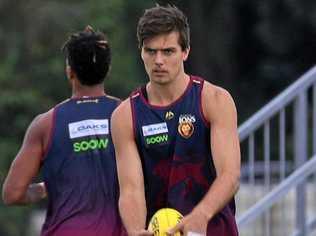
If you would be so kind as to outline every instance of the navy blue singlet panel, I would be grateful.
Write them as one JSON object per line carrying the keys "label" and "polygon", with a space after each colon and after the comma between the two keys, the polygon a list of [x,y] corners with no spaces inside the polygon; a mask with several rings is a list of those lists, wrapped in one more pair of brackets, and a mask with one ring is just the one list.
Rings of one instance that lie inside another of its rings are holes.
{"label": "navy blue singlet panel", "polygon": [[90,236],[121,235],[122,227],[118,211],[118,196],[119,192],[116,168],[116,164],[114,150],[110,133],[110,118],[113,111],[117,106],[119,101],[109,97],[105,96],[103,97],[70,99],[58,105],[54,109],[54,120],[51,139],[51,143],[48,148],[47,154],[43,161],[43,174],[48,193],[48,207],[46,219],[42,231],[42,236]]}

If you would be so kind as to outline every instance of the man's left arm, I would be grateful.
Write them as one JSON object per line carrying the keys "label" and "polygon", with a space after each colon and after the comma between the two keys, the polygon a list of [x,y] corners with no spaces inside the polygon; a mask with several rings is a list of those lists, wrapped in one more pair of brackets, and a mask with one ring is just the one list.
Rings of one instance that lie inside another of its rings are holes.
{"label": "man's left arm", "polygon": [[211,141],[210,141],[213,160],[217,175],[208,192],[200,202],[182,221],[174,230],[177,230],[181,229],[185,235],[190,231],[206,235],[207,222],[226,206],[233,197],[239,188],[240,168],[240,151],[237,124],[237,112],[232,98],[227,91],[209,84],[207,83],[202,92],[202,106],[205,117],[209,120],[211,127],[210,131]]}
{"label": "man's left arm", "polygon": [[[211,125],[210,133],[211,139],[211,147],[213,160],[217,176],[203,200],[198,204],[194,210],[195,211],[202,212],[209,220],[226,205],[233,197],[236,193],[239,187],[240,169],[240,150],[238,133],[236,108],[232,98],[226,90],[216,87],[215,90],[210,92],[211,96],[205,94],[204,99],[205,114]],[[212,104],[206,103],[212,99],[213,100]]]}

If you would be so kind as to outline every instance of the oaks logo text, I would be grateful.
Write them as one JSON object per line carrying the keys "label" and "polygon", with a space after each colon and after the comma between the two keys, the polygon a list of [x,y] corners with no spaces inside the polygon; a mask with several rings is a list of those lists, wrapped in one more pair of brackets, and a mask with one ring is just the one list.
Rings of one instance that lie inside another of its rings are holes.
{"label": "oaks logo text", "polygon": [[109,124],[108,119],[90,119],[88,120],[83,120],[78,122],[74,122],[69,124],[68,123],[69,135],[71,139],[83,137],[87,136],[104,135],[108,135],[109,133]]}

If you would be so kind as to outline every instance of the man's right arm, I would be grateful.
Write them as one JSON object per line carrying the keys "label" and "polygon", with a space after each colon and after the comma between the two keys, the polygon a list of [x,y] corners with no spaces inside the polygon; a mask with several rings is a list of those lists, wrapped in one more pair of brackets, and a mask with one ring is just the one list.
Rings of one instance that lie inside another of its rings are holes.
{"label": "man's right arm", "polygon": [[44,183],[40,183],[30,184],[38,172],[41,164],[42,156],[46,146],[47,141],[46,137],[51,123],[52,112],[51,111],[44,114],[37,116],[30,125],[26,132],[22,147],[21,148],[11,165],[10,169],[3,185],[2,199],[4,203],[9,205],[16,204],[24,204],[33,203],[45,198],[47,194]]}
{"label": "man's right arm", "polygon": [[120,104],[120,106],[113,113],[111,121],[111,132],[113,141],[115,148],[117,167],[120,190],[119,206],[120,214],[126,229],[129,235],[152,235],[145,231],[146,215],[146,205],[144,189],[144,181],[141,161],[139,155],[134,137],[131,108],[129,98]]}

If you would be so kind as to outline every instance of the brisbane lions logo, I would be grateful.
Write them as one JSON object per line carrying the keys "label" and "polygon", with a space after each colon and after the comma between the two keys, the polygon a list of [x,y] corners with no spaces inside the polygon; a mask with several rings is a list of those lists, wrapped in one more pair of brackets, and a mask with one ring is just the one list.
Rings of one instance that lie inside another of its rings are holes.
{"label": "brisbane lions logo", "polygon": [[193,124],[196,120],[194,115],[186,114],[184,115],[180,115],[179,120],[178,131],[180,135],[184,138],[190,138],[192,135],[194,131],[194,126]]}

